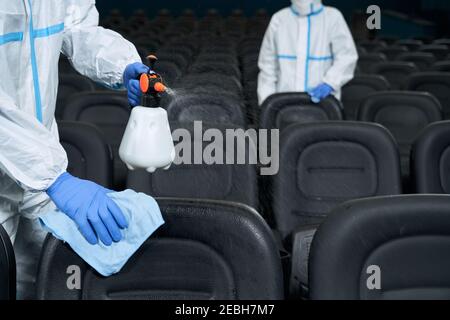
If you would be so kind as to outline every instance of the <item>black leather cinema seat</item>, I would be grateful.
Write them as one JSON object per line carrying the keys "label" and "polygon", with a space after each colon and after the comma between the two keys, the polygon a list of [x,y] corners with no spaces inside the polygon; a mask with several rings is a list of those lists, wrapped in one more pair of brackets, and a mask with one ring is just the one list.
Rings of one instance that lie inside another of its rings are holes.
{"label": "black leather cinema seat", "polygon": [[60,55],[60,57],[58,63],[58,69],[60,74],[78,74],[78,73],[73,67],[68,59],[64,55]]}
{"label": "black leather cinema seat", "polygon": [[405,89],[407,82],[409,76],[414,73],[419,72],[419,70],[415,64],[410,62],[396,61],[388,61],[375,64],[371,69],[371,72],[374,74],[380,75],[386,78],[390,84],[393,89],[398,90]]}
{"label": "black leather cinema seat", "polygon": [[413,146],[411,159],[412,163],[411,168],[411,175],[414,181],[416,193],[450,194],[450,121],[442,121],[430,125],[423,130]]}
{"label": "black leather cinema seat", "polygon": [[446,72],[446,73],[450,72],[450,60],[444,60],[446,61],[441,61],[434,64],[432,68],[433,71],[442,72]]}
{"label": "black leather cinema seat", "polygon": [[4,229],[0,224],[0,300],[16,300],[16,265],[14,251],[9,237]]}
{"label": "black leather cinema seat", "polygon": [[419,40],[409,39],[403,39],[396,41],[396,45],[399,45],[407,47],[411,52],[417,51],[422,45],[423,47],[423,42]]}
{"label": "black leather cinema seat", "polygon": [[89,123],[95,125],[104,135],[113,152],[114,166],[114,187],[119,190],[124,188],[126,179],[127,170],[125,165],[120,159],[118,155],[118,150],[128,121],[131,108],[130,108],[125,94],[117,92],[95,92],[89,93],[78,94],[65,109],[63,115],[63,120]]}
{"label": "black leather cinema seat", "polygon": [[418,49],[420,50],[418,51],[432,53],[438,60],[442,60],[445,59],[449,52],[449,50],[448,46],[444,45],[434,44],[430,44],[432,45],[425,45]]}
{"label": "black leather cinema seat", "polygon": [[196,62],[208,64],[209,63],[215,63],[219,62],[223,64],[227,64],[233,66],[233,68],[239,66],[238,58],[234,55],[223,54],[217,53],[202,53],[197,56],[196,61]]}
{"label": "black leather cinema seat", "polygon": [[383,41],[379,40],[364,40],[366,41],[362,41],[358,42],[358,45],[364,48],[369,52],[377,51],[378,50],[382,48],[386,48],[387,47],[387,43]]}
{"label": "black leather cinema seat", "polygon": [[218,61],[216,62],[198,62],[193,64],[190,68],[189,72],[192,74],[215,73],[221,74],[229,76],[234,77],[240,81],[241,76],[240,72],[237,66],[232,65],[224,63]]}
{"label": "black leather cinema seat", "polygon": [[155,65],[154,70],[162,76],[164,84],[170,87],[177,83],[178,79],[181,77],[182,73],[180,69],[174,62],[162,60],[163,61],[158,61]]}
{"label": "black leather cinema seat", "polygon": [[311,247],[309,268],[310,276],[310,295],[312,300],[390,300],[403,299],[407,300],[422,299],[450,299],[450,195],[414,195],[406,196],[384,197],[351,201],[336,208],[320,227],[315,236]]}
{"label": "black leather cinema seat", "polygon": [[357,115],[357,111],[362,101],[369,95],[376,92],[389,90],[390,86],[386,79],[384,77],[377,75],[357,75],[347,84],[343,87],[342,92],[342,101],[344,108],[345,116],[346,120],[356,120]]}
{"label": "black leather cinema seat", "polygon": [[[51,300],[56,299],[88,300],[139,299],[145,300],[196,299],[207,300],[211,299],[226,300],[244,299],[253,300],[268,300],[283,299],[283,285],[281,265],[277,247],[270,229],[257,212],[245,206],[227,202],[163,199],[157,199],[166,223],[146,241],[118,274],[107,278],[101,276],[88,266],[64,243],[50,236],[46,240],[41,258],[37,284],[37,299]],[[82,278],[80,290],[70,290],[67,286],[67,268],[74,265],[80,267]]]}
{"label": "black leather cinema seat", "polygon": [[61,144],[64,148],[68,157],[68,172],[80,178],[93,181],[107,188],[112,188],[113,184],[113,161],[112,152],[103,135],[98,128],[88,123],[61,121],[58,125]]}
{"label": "black leather cinema seat", "polygon": [[[373,66],[375,64],[387,61],[387,59],[385,55],[381,53],[368,53],[366,54],[362,54],[359,56],[358,63],[358,67],[361,71],[363,73],[371,73],[371,69]],[[371,50],[367,50],[371,52],[373,51]]]}
{"label": "black leather cinema seat", "polygon": [[401,193],[401,184],[398,154],[395,142],[391,134],[384,128],[376,124],[353,122],[323,122],[319,123],[293,125],[282,132],[280,139],[280,169],[278,174],[273,177],[273,212],[277,228],[284,239],[298,227],[312,225],[322,222],[335,205],[351,199]]}
{"label": "black leather cinema seat", "polygon": [[424,73],[418,73],[413,75],[409,78],[408,85],[408,90],[417,91],[427,92],[435,96],[439,101],[442,107],[443,112],[445,120],[450,118],[450,73],[434,72],[426,72]]}
{"label": "black leather cinema seat", "polygon": [[157,66],[159,62],[166,61],[174,63],[179,69],[182,73],[185,71],[189,63],[190,56],[182,53],[182,49],[179,51],[173,51],[170,49],[161,49],[163,50],[158,50],[156,56],[158,57],[158,61],[155,66]]}
{"label": "black leather cinema seat", "polygon": [[305,93],[300,93],[292,92],[290,93],[279,93],[269,96],[263,103],[261,107],[260,124],[260,128],[269,129],[284,129],[290,125],[296,123],[306,123],[331,120],[342,120],[342,106],[338,100],[333,97],[326,98],[317,104],[312,102],[309,95]]}
{"label": "black leather cinema seat", "polygon": [[358,113],[358,120],[363,121],[379,123],[389,129],[398,142],[401,156],[403,174],[406,178],[409,174],[409,162],[411,145],[421,130],[431,123],[442,120],[441,108],[439,103],[436,98],[427,93],[400,91],[393,91],[389,92],[381,92],[371,95],[362,103]]}
{"label": "black leather cinema seat", "polygon": [[[185,129],[189,133],[191,150],[182,150],[183,160],[188,151],[192,155],[188,157],[191,164],[186,163],[180,164],[173,164],[168,171],[158,170],[154,173],[150,174],[140,171],[132,171],[128,172],[127,187],[137,191],[146,193],[152,196],[163,197],[173,197],[222,200],[244,203],[254,208],[258,208],[258,194],[256,165],[250,163],[249,152],[256,154],[256,141],[246,139],[247,148],[243,148],[235,142],[233,153],[228,155],[225,138],[223,142],[223,150],[217,152],[223,153],[223,164],[206,163],[207,159],[203,159],[201,163],[195,164],[194,160],[195,144],[201,145],[205,152],[210,142],[202,141],[202,137],[195,136],[193,126],[189,124],[171,123],[172,132],[176,133],[178,129]],[[203,123],[203,132],[211,128],[225,137],[227,128],[234,129],[234,127],[210,125]],[[237,158],[238,152],[245,152],[246,164],[237,164]],[[183,142],[184,137],[175,137],[177,146],[179,141]],[[244,131],[236,134],[245,140]],[[226,159],[233,160],[232,164],[226,164]]]}
{"label": "black leather cinema seat", "polygon": [[190,74],[182,77],[179,82],[175,88],[178,93],[186,94],[195,93],[195,94],[202,93],[212,94],[216,95],[223,94],[233,95],[238,98],[242,98],[242,86],[239,80],[232,76],[227,76],[222,74],[214,73],[206,73],[202,74]]}
{"label": "black leather cinema seat", "polygon": [[396,60],[398,61],[402,61],[414,63],[421,71],[426,71],[436,62],[436,58],[435,57],[432,53],[420,52],[408,52],[397,56]]}
{"label": "black leather cinema seat", "polygon": [[390,46],[383,48],[378,49],[377,52],[384,54],[386,56],[388,60],[392,60],[394,59],[401,54],[406,53],[409,51],[407,47],[406,46],[398,45],[392,45],[394,46]]}
{"label": "black leather cinema seat", "polygon": [[95,89],[94,85],[91,80],[79,74],[72,73],[74,74],[60,74],[59,79],[58,92],[55,112],[55,116],[57,119],[61,119],[63,111],[65,107],[71,100],[74,95],[78,93],[94,91]]}

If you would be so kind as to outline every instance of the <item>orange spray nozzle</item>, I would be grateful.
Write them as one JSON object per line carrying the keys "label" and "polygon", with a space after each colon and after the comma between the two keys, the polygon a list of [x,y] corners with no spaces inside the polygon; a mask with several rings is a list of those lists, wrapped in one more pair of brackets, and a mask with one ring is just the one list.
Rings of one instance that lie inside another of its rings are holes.
{"label": "orange spray nozzle", "polygon": [[155,91],[160,93],[165,92],[167,88],[166,88],[165,84],[164,86],[161,82],[156,82],[154,85],[154,89]]}

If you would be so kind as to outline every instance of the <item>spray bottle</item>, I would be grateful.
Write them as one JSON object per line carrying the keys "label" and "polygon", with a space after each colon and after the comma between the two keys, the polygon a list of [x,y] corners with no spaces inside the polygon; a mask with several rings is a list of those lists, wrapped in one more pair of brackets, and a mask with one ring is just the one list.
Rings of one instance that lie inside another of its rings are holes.
{"label": "spray bottle", "polygon": [[150,71],[139,76],[140,88],[143,93],[142,106],[137,106],[133,108],[119,149],[119,155],[122,160],[130,170],[141,169],[145,169],[152,174],[158,168],[168,169],[175,158],[175,150],[166,110],[160,107],[161,94],[167,90],[160,75],[152,71],[157,58],[151,54],[148,58],[150,66]]}

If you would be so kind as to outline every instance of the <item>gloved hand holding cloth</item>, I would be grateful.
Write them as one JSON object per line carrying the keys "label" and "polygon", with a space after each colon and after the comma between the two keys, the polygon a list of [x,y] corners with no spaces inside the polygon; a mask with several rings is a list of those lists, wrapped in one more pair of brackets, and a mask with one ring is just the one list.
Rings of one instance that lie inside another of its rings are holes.
{"label": "gloved hand holding cloth", "polygon": [[[104,188],[92,182],[76,178],[67,174],[63,174],[62,178],[57,180],[49,192],[60,210],[51,210],[40,215],[40,221],[44,229],[51,233],[56,238],[66,242],[81,258],[103,276],[109,276],[118,272],[139,248],[164,222],[157,202],[151,197],[142,193],[137,193],[131,190],[126,190],[122,192],[114,192]],[[101,241],[94,245],[97,241],[96,234],[100,237]],[[111,238],[115,242],[110,242]]]}
{"label": "gloved hand holding cloth", "polygon": [[113,241],[118,242],[122,237],[120,231],[128,226],[127,222],[121,210],[106,194],[113,192],[93,182],[77,178],[66,172],[59,176],[46,192],[58,208],[76,223],[80,232],[91,245],[97,244],[99,238],[105,246],[111,245]]}

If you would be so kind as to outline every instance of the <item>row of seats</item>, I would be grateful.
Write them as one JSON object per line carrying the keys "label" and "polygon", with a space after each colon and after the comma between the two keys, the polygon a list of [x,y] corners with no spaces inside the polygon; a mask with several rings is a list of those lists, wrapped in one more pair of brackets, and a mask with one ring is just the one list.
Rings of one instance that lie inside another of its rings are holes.
{"label": "row of seats", "polygon": [[267,12],[262,9],[257,10],[252,17],[246,17],[241,10],[234,10],[228,17],[222,17],[217,10],[210,9],[204,17],[196,17],[192,10],[187,9],[184,13],[177,17],[172,16],[168,11],[161,11],[154,18],[150,19],[143,10],[139,10],[132,16],[128,18],[123,17],[118,10],[109,16],[102,19],[101,24],[106,27],[131,35],[135,34],[154,35],[166,38],[179,35],[194,32],[202,34],[208,34],[212,33],[219,34],[226,34],[235,37],[240,37],[246,34],[255,34],[262,31],[259,27],[268,23],[270,18]]}
{"label": "row of seats", "polygon": [[[226,121],[237,124],[252,123],[241,97],[239,97],[240,87],[238,83],[232,80],[228,82],[223,82],[224,78],[218,78],[211,75],[192,75],[185,78],[178,88],[181,92],[173,96],[166,97],[162,102],[163,106],[176,109],[178,113],[189,113],[200,106],[205,110],[210,107],[211,114],[217,114],[216,104],[221,108],[231,108],[233,114],[224,119],[217,118],[219,122]],[[342,97],[344,117],[349,120],[357,120],[357,111],[360,105],[368,95],[381,91],[391,90],[391,87],[384,77],[372,75],[361,75],[356,77],[344,87]],[[443,110],[443,117],[447,119],[450,115],[450,95],[448,94],[450,86],[450,74],[444,73],[420,73],[411,76],[407,87],[409,91],[426,92],[430,93],[438,99]],[[84,92],[94,92],[94,87],[89,81],[75,75],[61,75],[60,86],[56,111],[57,119],[63,119],[63,111],[72,100],[76,100],[75,93]],[[268,100],[258,109],[257,117],[264,118],[265,105],[269,104]],[[227,88],[226,92],[220,91],[219,86]],[[201,117],[196,119],[210,121],[213,119],[205,119]],[[298,100],[298,103],[311,104],[304,101]],[[286,103],[280,102],[280,108]],[[405,91],[405,95],[410,93]],[[305,116],[305,121],[309,120]]]}
{"label": "row of seats", "polygon": [[393,57],[385,53],[381,52],[370,53],[366,52],[359,52],[359,60],[358,67],[359,71],[366,72],[366,73],[372,71],[372,65],[376,63],[380,63],[390,61],[405,62],[409,62],[414,64],[419,70],[424,71],[448,71],[448,65],[450,56],[447,56],[442,59],[437,59],[433,53],[427,52],[408,52],[402,53]]}
{"label": "row of seats", "polygon": [[[154,235],[147,240],[116,276],[106,278],[99,275],[73,252],[65,243],[49,235],[45,242],[40,261],[37,283],[37,298],[44,300],[113,300],[124,299],[161,300],[166,299],[275,300],[284,298],[282,266],[275,240],[266,224],[253,209],[235,203],[173,199],[157,199],[166,222]],[[448,212],[450,205],[450,195],[411,195],[404,196],[377,197],[350,201],[336,207],[317,232],[311,245],[308,269],[310,299],[317,300],[340,299],[347,300],[436,299],[450,299],[450,293],[446,285],[450,266],[450,220]],[[15,296],[15,272],[14,253],[6,232],[0,227],[0,264],[0,300],[13,300]],[[68,276],[75,271],[82,277],[78,287],[69,285]]]}
{"label": "row of seats", "polygon": [[[275,94],[268,98],[261,107],[258,128],[271,129],[277,128],[282,130],[295,123],[306,123],[331,120],[341,120],[345,117],[366,122],[373,122],[381,124],[390,130],[400,147],[403,175],[408,185],[410,147],[419,132],[430,123],[441,121],[444,117],[439,101],[430,94],[421,92],[393,91],[376,91],[378,83],[386,83],[380,78],[357,78],[344,89],[343,102],[349,102],[346,106],[356,105],[362,100],[356,110],[342,110],[342,105],[333,97],[328,98],[317,104],[313,104],[308,96],[302,93],[293,93]],[[93,124],[103,131],[114,153],[114,186],[119,189],[124,189],[127,171],[125,165],[118,159],[118,150],[130,111],[127,101],[123,93],[103,93],[93,92],[76,95],[72,97],[72,101],[63,108],[61,119],[68,121],[79,121]],[[202,94],[196,93],[184,95],[169,101],[165,105],[171,122],[180,123],[191,123],[198,119],[215,127],[225,126],[246,128],[248,124],[246,118],[245,111],[236,99],[230,96],[223,96],[217,97],[210,94]]]}
{"label": "row of seats", "polygon": [[[400,165],[397,146],[393,136],[381,125],[361,122],[322,122],[318,123],[291,125],[282,132],[280,140],[280,166],[278,174],[262,180],[260,194],[268,209],[263,214],[269,222],[274,218],[274,226],[285,241],[295,228],[320,222],[335,205],[348,199],[402,193]],[[257,170],[254,164],[238,165],[212,165],[202,164],[192,165],[175,165],[168,171],[159,171],[153,174],[137,171],[128,172],[126,187],[160,197],[174,197],[221,200],[239,202],[259,209]],[[92,125],[72,122],[60,122],[60,133],[63,145],[67,151],[69,159],[69,171],[82,178],[87,178],[109,187],[112,182],[112,154],[101,132]],[[450,145],[450,122],[443,121],[429,125],[416,140],[412,148],[411,176],[417,193],[450,193],[450,183],[447,178],[446,150]],[[186,124],[172,123],[172,129],[189,128]],[[192,142],[198,139],[190,128]],[[204,125],[203,131],[209,126]],[[226,157],[226,147],[223,151]]]}
{"label": "row of seats", "polygon": [[362,56],[359,61],[359,66],[368,63],[368,66],[363,67],[369,69],[358,68],[364,72],[356,72],[356,75],[373,74],[382,76],[386,78],[393,89],[401,90],[408,88],[410,82],[417,76],[425,74],[437,74],[445,79],[449,74],[450,61],[445,61],[440,63],[438,68],[433,71],[423,72],[421,73],[419,69],[414,62],[395,61],[373,62],[367,62]]}
{"label": "row of seats", "polygon": [[[429,40],[423,39],[406,38],[404,39],[399,39],[386,41],[379,39],[367,40],[358,40],[356,41],[358,48],[364,51],[369,52],[373,52],[387,50],[387,52],[393,51],[394,53],[398,51],[401,53],[406,51],[413,52],[421,51],[426,50],[430,48],[434,48],[441,49],[450,46],[450,39],[446,38],[442,38]],[[388,49],[393,48],[393,50]]]}

